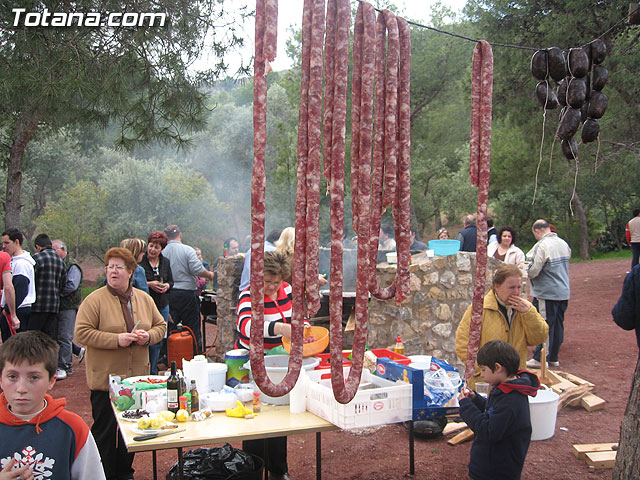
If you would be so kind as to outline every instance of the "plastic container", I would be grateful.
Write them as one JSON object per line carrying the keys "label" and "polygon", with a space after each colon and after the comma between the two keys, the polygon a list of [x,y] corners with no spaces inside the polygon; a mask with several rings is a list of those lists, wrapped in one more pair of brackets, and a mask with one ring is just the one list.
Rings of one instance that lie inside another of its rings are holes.
{"label": "plastic container", "polygon": [[234,393],[220,392],[213,392],[200,397],[201,409],[207,408],[213,411],[223,411],[227,408],[232,408],[236,406],[236,402],[238,398]]}
{"label": "plastic container", "polygon": [[210,390],[215,391],[220,391],[224,387],[226,380],[226,373],[228,369],[227,365],[223,363],[208,363],[207,366],[209,385]]}
{"label": "plastic container", "polygon": [[[264,357],[265,363],[265,368],[268,376],[273,383],[280,383],[284,378],[288,370],[289,355],[269,355]],[[267,403],[275,405],[289,405],[289,393],[286,394],[280,397],[271,397],[261,392],[261,400],[263,403]],[[303,358],[302,366],[306,371],[313,370],[319,363],[319,359],[312,357],[307,358]],[[248,363],[244,365],[248,368],[250,368],[250,364]]]}
{"label": "plastic container", "polygon": [[[319,365],[315,367],[315,370],[326,370],[331,369],[331,365],[330,361],[331,353],[323,353],[318,355],[315,357],[320,359]],[[351,360],[346,359],[351,354],[351,350],[342,351],[343,362],[342,363],[343,367],[347,367],[351,365]]]}
{"label": "plastic container", "polygon": [[412,388],[410,384],[405,382],[395,382],[376,376],[365,370],[363,372],[359,389],[353,399],[346,404],[341,404],[335,400],[330,379],[320,379],[327,374],[325,369],[308,372],[309,381],[307,391],[307,410],[343,429],[358,428],[402,422],[411,420],[412,414]]}
{"label": "plastic container", "polygon": [[[323,352],[329,344],[329,330],[326,328],[317,326],[313,326],[308,329],[310,330],[309,335],[313,335],[316,340],[313,342],[307,343],[303,345],[303,358],[314,356]],[[282,346],[289,354],[291,351],[291,340],[285,337],[282,337]]]}
{"label": "plastic container", "polygon": [[397,252],[388,252],[390,253],[386,253],[386,259],[388,264],[397,264]]}
{"label": "plastic container", "polygon": [[187,385],[190,385],[191,380],[195,380],[198,392],[200,395],[204,395],[210,391],[208,368],[208,363],[206,357],[203,355],[197,355],[191,360],[182,358],[183,371],[186,378],[185,378]]}
{"label": "plastic container", "polygon": [[306,389],[307,377],[304,369],[302,369],[297,380],[295,385],[290,393],[290,413],[295,414],[304,413],[306,410]]}
{"label": "plastic container", "polygon": [[557,411],[559,395],[549,389],[544,388],[538,391],[536,397],[528,397],[529,401],[530,413],[532,429],[531,441],[544,440],[550,438],[554,435],[557,415]]}
{"label": "plastic container", "polygon": [[225,364],[227,365],[228,369],[226,373],[226,384],[234,388],[239,383],[249,383],[249,370],[243,366],[249,361],[249,350],[245,349],[236,349],[226,352],[225,357]]}
{"label": "plastic container", "polygon": [[434,255],[444,256],[456,254],[460,249],[460,241],[453,239],[448,239],[446,240],[429,240],[428,245],[429,249],[434,251]]}
{"label": "plastic container", "polygon": [[404,365],[409,365],[411,362],[407,356],[400,354],[388,349],[380,348],[382,349],[371,349],[377,358],[382,358],[380,357],[388,358],[396,362],[400,363]]}

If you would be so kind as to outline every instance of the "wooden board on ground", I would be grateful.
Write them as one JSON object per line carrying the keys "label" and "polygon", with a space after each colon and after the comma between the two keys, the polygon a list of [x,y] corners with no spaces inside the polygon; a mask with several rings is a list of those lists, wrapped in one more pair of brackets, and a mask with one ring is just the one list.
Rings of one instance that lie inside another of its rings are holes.
{"label": "wooden board on ground", "polygon": [[586,409],[588,412],[592,412],[601,409],[605,408],[605,404],[606,404],[605,400],[593,394],[589,393],[581,398],[581,403],[582,407]]}
{"label": "wooden board on ground", "polygon": [[585,454],[585,458],[588,465],[593,468],[598,469],[613,468],[615,464],[616,456],[617,451],[612,451],[610,452],[589,452]]}
{"label": "wooden board on ground", "polygon": [[594,386],[594,384],[588,381],[570,373],[562,371],[555,371],[556,374],[565,379],[577,385],[582,385],[586,384],[590,386]]}
{"label": "wooden board on ground", "polygon": [[618,443],[614,442],[609,443],[603,443],[581,444],[573,444],[573,452],[575,456],[579,459],[585,459],[585,454],[589,452],[609,452],[613,451],[618,448]]}
{"label": "wooden board on ground", "polygon": [[474,435],[474,433],[471,429],[467,428],[450,439],[446,442],[450,445],[457,445],[466,441],[473,439]]}
{"label": "wooden board on ground", "polygon": [[588,391],[592,388],[587,385],[582,385],[580,386],[575,386],[564,391],[559,395],[558,407],[558,411],[574,399],[576,398],[580,398],[588,393]]}
{"label": "wooden board on ground", "polygon": [[466,428],[468,428],[467,424],[464,422],[450,422],[444,427],[443,432],[444,435],[448,435],[451,434],[456,433]]}

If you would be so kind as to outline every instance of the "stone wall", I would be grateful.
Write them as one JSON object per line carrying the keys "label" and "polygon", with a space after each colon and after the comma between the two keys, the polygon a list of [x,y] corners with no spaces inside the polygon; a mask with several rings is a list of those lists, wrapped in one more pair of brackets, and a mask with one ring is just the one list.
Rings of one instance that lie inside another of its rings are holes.
{"label": "stone wall", "polygon": [[236,308],[240,278],[244,262],[244,255],[237,255],[232,257],[220,257],[217,264],[218,282],[219,287],[216,292],[217,312],[217,338],[215,344],[215,359],[219,362],[224,362],[224,355],[226,351],[233,349],[236,337]]}
{"label": "stone wall", "polygon": [[[399,334],[402,338],[407,355],[425,354],[435,356],[460,367],[455,351],[455,335],[457,327],[467,307],[472,303],[475,268],[475,253],[459,252],[455,255],[428,258],[425,254],[413,255],[410,270],[410,295],[399,306],[392,300],[371,299],[369,309],[368,344],[370,348],[392,348]],[[224,352],[232,349],[235,341],[236,317],[235,312],[239,281],[244,259],[241,255],[227,258],[220,258],[217,266],[219,287],[217,292],[218,336],[216,343],[216,361],[224,361]],[[377,266],[377,277],[382,287],[391,284],[396,272],[396,266],[383,263]],[[494,271],[501,262],[489,257],[487,266],[486,287],[490,287]],[[345,332],[345,348],[351,347],[352,332]]]}
{"label": "stone wall", "polygon": [[[392,348],[396,341],[397,335],[401,336],[407,355],[425,354],[440,358],[453,365],[461,367],[455,352],[455,335],[457,327],[466,309],[472,303],[476,253],[459,252],[455,255],[428,258],[425,254],[413,255],[410,270],[410,295],[399,305],[392,300],[380,300],[372,297],[369,309],[369,320],[368,341],[370,348]],[[396,265],[378,264],[377,271],[378,280],[382,286],[390,285],[396,273]],[[501,262],[489,257],[487,266],[486,287],[490,287],[494,271]]]}

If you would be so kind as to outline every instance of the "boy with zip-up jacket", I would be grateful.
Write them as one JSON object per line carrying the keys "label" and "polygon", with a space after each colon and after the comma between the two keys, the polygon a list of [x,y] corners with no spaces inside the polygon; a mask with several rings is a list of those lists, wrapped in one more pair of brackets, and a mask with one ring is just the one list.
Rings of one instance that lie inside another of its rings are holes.
{"label": "boy with zip-up jacket", "polygon": [[535,396],[540,385],[538,377],[533,373],[518,369],[520,358],[518,352],[508,343],[498,340],[493,340],[484,345],[478,352],[477,362],[481,369],[482,378],[493,386],[487,399],[473,391],[466,389],[460,394],[460,415],[475,434],[468,465],[470,478],[474,480],[516,480],[520,478],[532,433],[528,396]]}
{"label": "boy with zip-up jacket", "polygon": [[0,479],[19,478],[26,480],[34,478],[51,478],[57,480],[104,480],[105,478],[98,449],[87,424],[77,415],[64,409],[66,399],[53,399],[48,393],[55,384],[58,359],[58,344],[47,335],[39,331],[29,331],[16,334],[7,340],[0,348],[0,385],[3,391],[0,400]]}

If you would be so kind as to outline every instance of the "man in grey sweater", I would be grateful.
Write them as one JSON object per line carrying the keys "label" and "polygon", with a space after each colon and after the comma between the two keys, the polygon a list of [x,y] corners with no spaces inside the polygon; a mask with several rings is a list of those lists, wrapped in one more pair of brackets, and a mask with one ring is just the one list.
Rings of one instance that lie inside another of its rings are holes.
{"label": "man in grey sweater", "polygon": [[[550,366],[559,366],[559,352],[564,336],[564,316],[570,296],[570,288],[568,267],[571,256],[571,249],[567,243],[552,232],[549,224],[544,218],[534,222],[532,230],[537,242],[526,256],[530,263],[528,267],[528,276],[531,283],[531,295],[535,297],[533,303],[549,325],[549,335],[547,359]],[[538,345],[534,352],[533,358],[527,362],[527,367],[540,367],[540,353],[542,345]]]}

